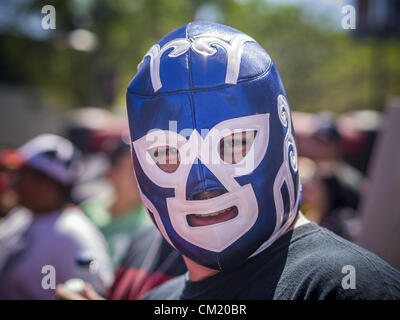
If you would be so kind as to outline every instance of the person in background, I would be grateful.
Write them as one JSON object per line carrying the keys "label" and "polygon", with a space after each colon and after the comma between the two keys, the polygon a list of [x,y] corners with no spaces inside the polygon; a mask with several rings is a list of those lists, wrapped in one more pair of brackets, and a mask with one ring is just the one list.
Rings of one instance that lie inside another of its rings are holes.
{"label": "person in background", "polygon": [[303,195],[304,205],[309,207],[306,214],[307,218],[345,238],[351,240],[355,237],[358,229],[356,226],[359,219],[357,211],[360,200],[360,191],[363,181],[363,177],[361,172],[343,160],[343,140],[336,123],[333,117],[329,114],[322,114],[316,116],[316,126],[314,131],[310,138],[310,144],[313,146],[312,151],[313,167],[315,167],[313,175],[311,179],[306,179],[303,184]]}
{"label": "person in background", "polygon": [[152,224],[145,209],[141,204],[139,192],[134,178],[129,146],[121,141],[113,146],[108,153],[110,165],[107,175],[114,189],[114,198],[107,200],[99,196],[81,203],[81,207],[104,234],[114,258],[114,263],[117,268],[114,281],[106,295],[100,295],[87,283],[83,290],[72,293],[66,285],[58,285],[56,294],[59,299],[72,300],[100,300],[104,299],[115,300],[136,300],[142,298],[146,293],[167,281],[186,272],[186,267],[180,254],[163,238]]}
{"label": "person in background", "polygon": [[20,157],[15,155],[14,150],[3,150],[0,154],[0,270],[2,270],[10,251],[14,251],[14,247],[30,224],[32,219],[32,215],[30,211],[23,207],[17,206],[17,197],[15,192],[12,188],[12,170],[20,165]]}
{"label": "person in background", "polygon": [[186,266],[179,252],[175,249],[165,240],[154,226],[150,225],[142,230],[134,236],[125,256],[120,265],[115,276],[115,280],[108,293],[107,298],[111,300],[136,300],[140,299],[151,290],[159,286],[165,282],[173,278],[184,274],[187,270]]}
{"label": "person in background", "polygon": [[[113,277],[112,265],[108,256],[105,242],[101,234],[79,208],[72,204],[70,198],[70,191],[79,174],[79,156],[76,149],[67,139],[51,134],[43,134],[34,138],[15,151],[15,157],[20,158],[19,164],[14,171],[14,183],[13,187],[17,193],[19,205],[30,210],[32,214],[32,221],[20,238],[10,249],[0,271],[0,299],[54,299],[55,285],[76,276],[76,257],[82,252],[89,252],[97,262],[98,269],[96,276],[90,275],[85,281],[100,283],[105,290],[112,283]],[[48,266],[54,271],[53,277],[47,273]]]}
{"label": "person in background", "polygon": [[309,220],[317,223],[322,226],[347,239],[352,240],[354,236],[355,219],[358,202],[358,193],[332,175],[325,176],[318,170],[317,165],[312,159],[301,157],[299,161],[300,174],[303,188],[302,199],[302,211]]}
{"label": "person in background", "polygon": [[63,283],[57,286],[56,294],[59,299],[70,300],[138,300],[145,296],[148,292],[169,280],[185,273],[187,269],[182,256],[165,240],[154,226],[150,225],[136,233],[133,237],[129,247],[117,270],[113,284],[105,297],[98,294],[90,285],[86,284],[83,290],[76,292],[72,292]]}
{"label": "person in background", "polygon": [[12,191],[10,187],[10,180],[7,174],[7,168],[2,164],[4,159],[8,158],[8,151],[2,151],[0,154],[0,223],[3,218],[7,216],[8,212],[16,205],[16,201],[15,192]]}
{"label": "person in background", "polygon": [[310,143],[313,147],[313,152],[309,157],[316,162],[318,171],[322,176],[335,178],[339,184],[347,188],[351,194],[352,199],[350,200],[353,204],[353,206],[357,206],[359,198],[359,191],[363,176],[361,172],[343,160],[343,139],[337,127],[335,119],[329,114],[322,113],[316,116],[316,127],[310,138]]}
{"label": "person in background", "polygon": [[148,216],[144,207],[142,206],[138,189],[134,177],[129,145],[120,140],[111,147],[108,154],[110,165],[107,176],[112,186],[114,191],[112,196],[107,198],[98,196],[89,199],[81,203],[80,206],[85,213],[101,231],[106,239],[114,266],[118,266],[121,260],[130,244],[132,237],[143,227],[150,225],[151,221]]}

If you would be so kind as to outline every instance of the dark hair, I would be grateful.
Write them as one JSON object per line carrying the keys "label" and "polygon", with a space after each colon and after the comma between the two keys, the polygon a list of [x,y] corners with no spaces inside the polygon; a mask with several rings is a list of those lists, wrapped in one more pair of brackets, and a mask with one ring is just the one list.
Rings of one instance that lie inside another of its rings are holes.
{"label": "dark hair", "polygon": [[72,202],[74,202],[72,198],[72,192],[73,184],[69,185],[64,185],[52,177],[41,171],[31,167],[27,166],[26,168],[25,166],[25,170],[29,170],[29,171],[34,173],[34,174],[42,179],[45,179],[50,181],[54,184],[61,195],[63,196],[65,203]]}
{"label": "dark hair", "polygon": [[124,141],[120,140],[114,144],[109,149],[107,153],[111,166],[115,166],[121,159],[121,158],[131,151],[130,146],[126,143]]}

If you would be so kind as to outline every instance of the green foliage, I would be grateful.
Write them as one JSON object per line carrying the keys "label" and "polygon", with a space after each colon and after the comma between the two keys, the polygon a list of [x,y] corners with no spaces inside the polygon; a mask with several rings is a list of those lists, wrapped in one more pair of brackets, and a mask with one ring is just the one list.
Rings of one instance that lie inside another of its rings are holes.
{"label": "green foliage", "polygon": [[[53,4],[57,11],[57,29],[52,31],[52,37],[45,40],[33,40],[17,34],[4,35],[0,37],[0,53],[2,74],[0,81],[26,84],[37,88],[44,98],[56,101],[55,105],[68,108],[92,105],[109,107],[114,106],[124,106],[126,88],[145,52],[164,34],[194,19],[199,8],[207,3],[220,8],[221,22],[248,33],[267,49],[280,71],[292,108],[296,110],[309,111],[331,110],[335,113],[357,109],[379,109],[387,97],[400,94],[400,43],[398,39],[374,41],[358,41],[346,32],[323,28],[327,17],[321,17],[319,23],[308,21],[298,7],[273,6],[262,0],[219,0],[215,1],[177,0],[76,0],[72,1],[28,1],[24,11],[39,12],[44,4]],[[83,52],[72,49],[67,40],[71,31],[78,28],[87,29],[97,35],[98,45],[94,51]],[[103,99],[105,88],[110,90],[114,99]],[[115,89],[107,87],[107,79],[113,82]]]}

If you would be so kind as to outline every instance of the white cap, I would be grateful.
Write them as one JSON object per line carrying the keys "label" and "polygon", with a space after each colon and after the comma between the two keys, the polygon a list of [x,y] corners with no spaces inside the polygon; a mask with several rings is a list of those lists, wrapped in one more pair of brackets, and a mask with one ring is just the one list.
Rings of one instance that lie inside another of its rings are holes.
{"label": "white cap", "polygon": [[78,151],[71,142],[66,139],[56,135],[50,134],[42,134],[32,139],[19,148],[18,152],[23,159],[25,165],[41,172],[64,185],[69,186],[73,184],[77,180],[80,162],[79,159]]}

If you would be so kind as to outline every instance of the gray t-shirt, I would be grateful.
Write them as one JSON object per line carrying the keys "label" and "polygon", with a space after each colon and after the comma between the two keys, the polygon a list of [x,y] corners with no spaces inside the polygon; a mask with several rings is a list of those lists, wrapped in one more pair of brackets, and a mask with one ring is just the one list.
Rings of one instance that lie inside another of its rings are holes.
{"label": "gray t-shirt", "polygon": [[314,223],[307,223],[285,234],[265,250],[233,270],[220,272],[208,278],[194,282],[189,280],[188,274],[183,275],[169,281],[147,294],[143,299],[154,300],[172,299],[227,300],[236,300],[257,299],[274,300],[343,299],[400,299],[400,273],[384,261],[366,250],[338,236]]}
{"label": "gray t-shirt", "polygon": [[55,272],[55,280],[56,284],[64,282],[69,279],[77,276],[76,258],[79,253],[89,251],[97,261],[99,267],[96,277],[89,276],[83,280],[90,282],[96,281],[97,286],[99,281],[105,287],[111,286],[113,278],[113,270],[104,239],[100,233],[78,207],[69,207],[63,210],[34,216],[30,225],[8,254],[7,260],[0,273],[0,299],[54,299],[54,290],[47,287],[52,283],[50,277],[43,279],[50,274],[52,268]]}

